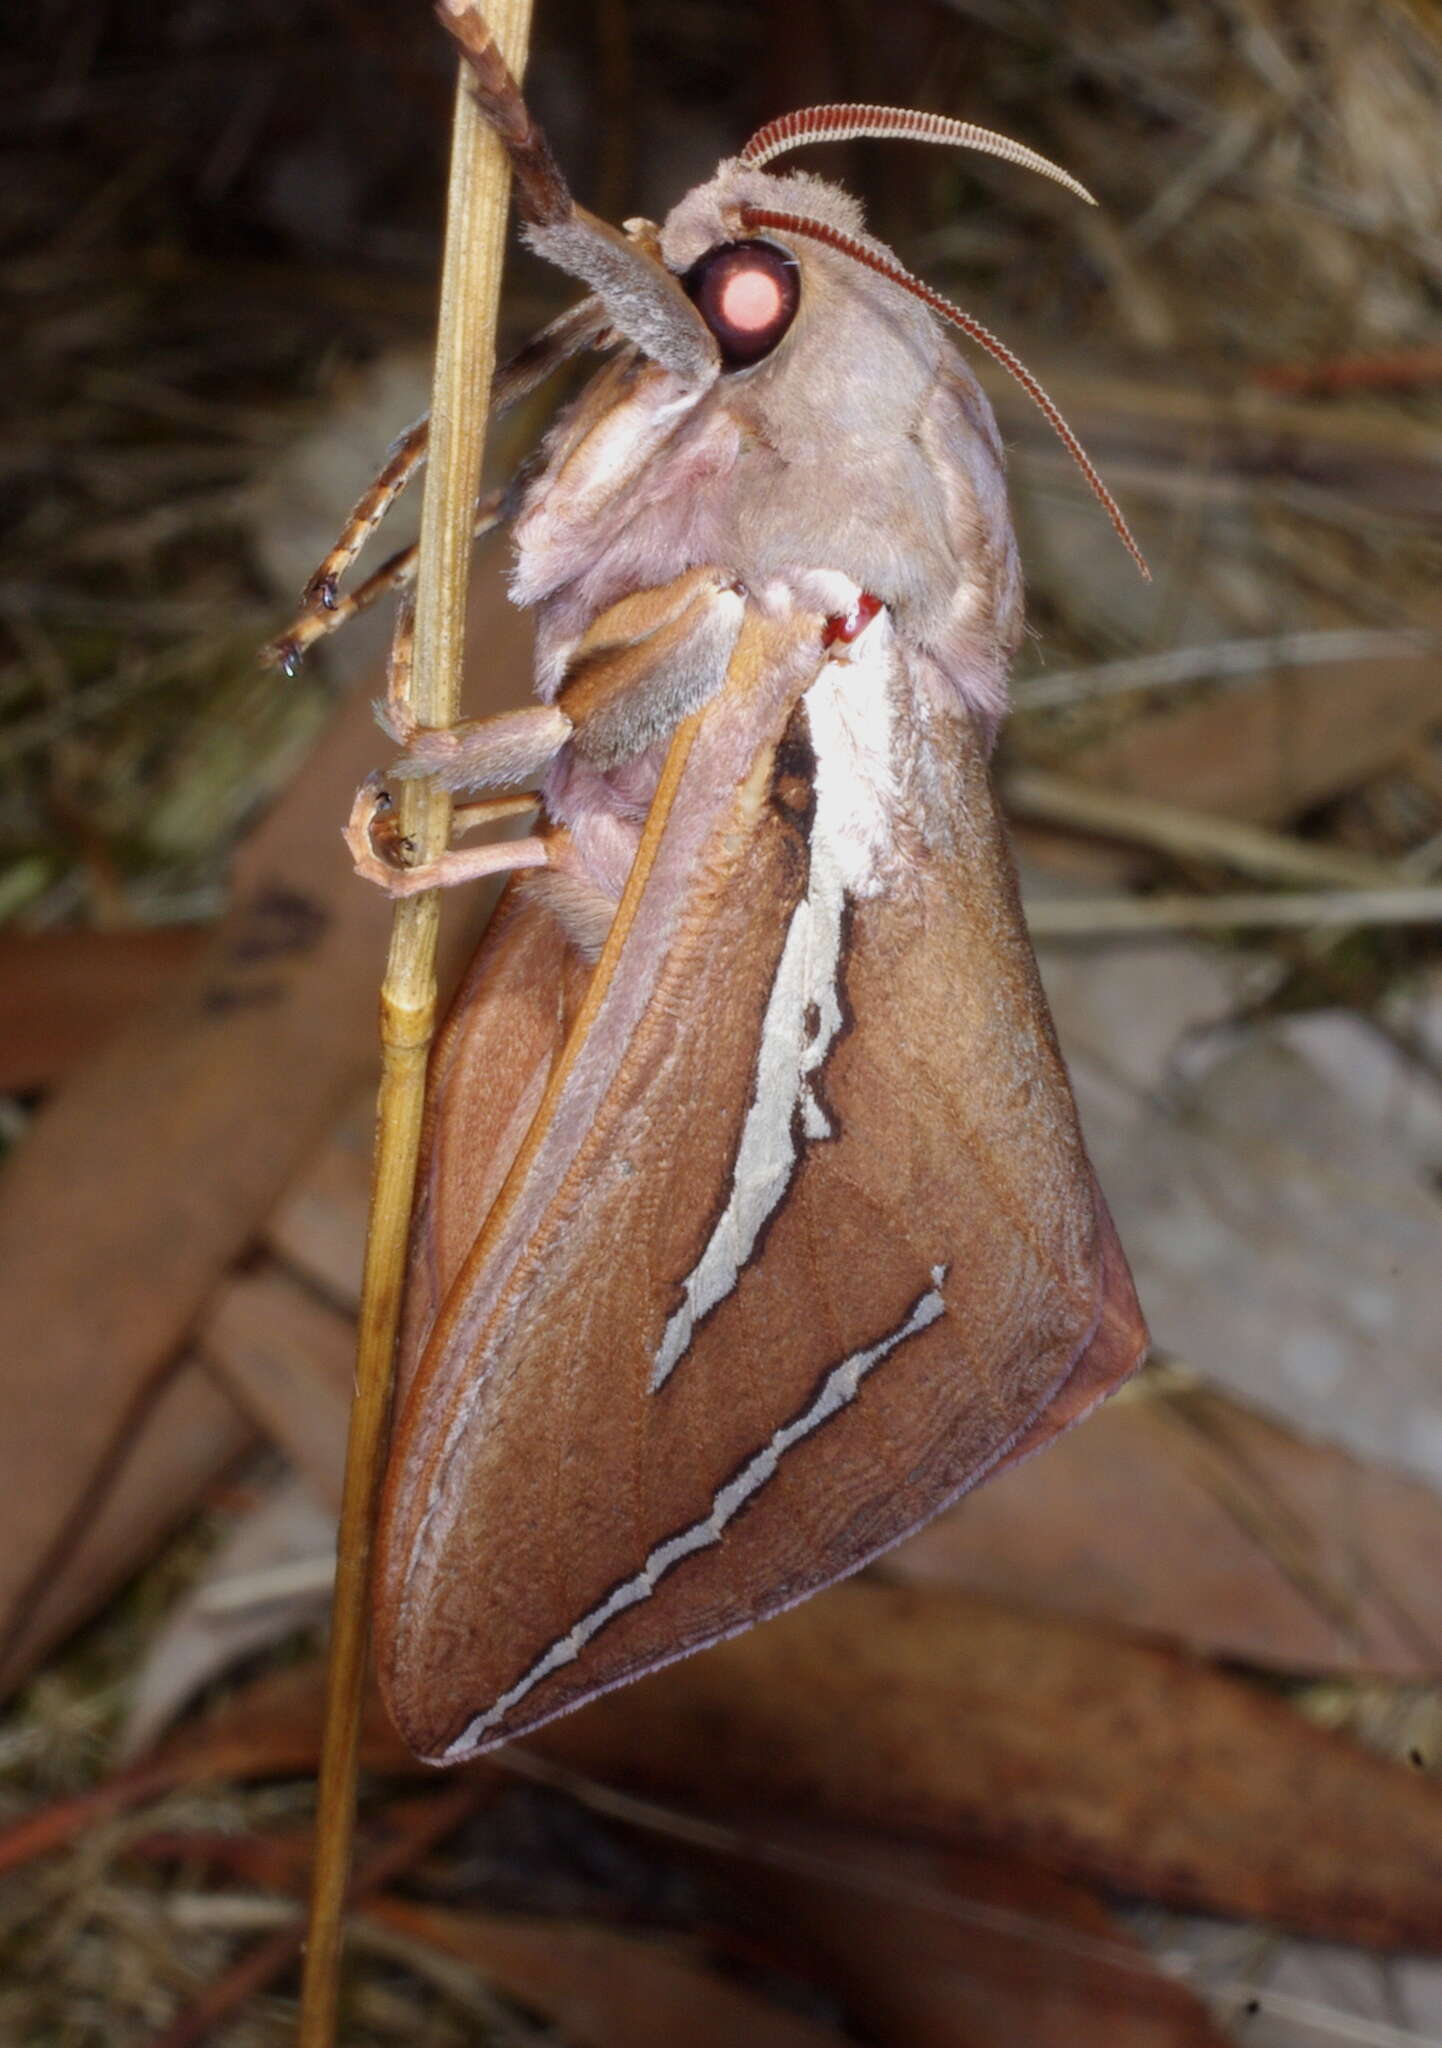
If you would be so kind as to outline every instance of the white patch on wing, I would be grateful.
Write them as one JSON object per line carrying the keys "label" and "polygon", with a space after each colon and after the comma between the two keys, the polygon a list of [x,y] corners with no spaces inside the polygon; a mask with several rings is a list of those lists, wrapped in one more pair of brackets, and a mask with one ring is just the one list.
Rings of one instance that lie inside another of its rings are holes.
{"label": "white patch on wing", "polygon": [[865,1377],[902,1344],[946,1313],[941,1289],[948,1269],[940,1264],[931,1269],[932,1287],[917,1299],[902,1322],[873,1345],[853,1353],[828,1372],[808,1406],[776,1432],[715,1494],[708,1515],[654,1547],[637,1573],[622,1582],[560,1638],[489,1709],[474,1718],[443,1754],[443,1763],[463,1760],[543,1680],[578,1657],[586,1645],[613,1619],[650,1596],[663,1576],[687,1557],[716,1543],[745,1504],[774,1477],[785,1454],[853,1401]]}
{"label": "white patch on wing", "polygon": [[883,611],[853,644],[830,659],[803,698],[816,763],[808,890],[794,910],[764,1016],[753,1084],[725,1206],[697,1263],[683,1283],[684,1298],[667,1323],[653,1363],[650,1391],[661,1388],[689,1347],[697,1323],[731,1292],[753,1251],[761,1230],[781,1202],[798,1163],[797,1120],[806,1143],[833,1136],[829,1118],[815,1092],[815,1082],[842,1025],[839,986],[846,899],[868,896],[879,887],[897,796],[893,748],[892,639],[889,619]]}

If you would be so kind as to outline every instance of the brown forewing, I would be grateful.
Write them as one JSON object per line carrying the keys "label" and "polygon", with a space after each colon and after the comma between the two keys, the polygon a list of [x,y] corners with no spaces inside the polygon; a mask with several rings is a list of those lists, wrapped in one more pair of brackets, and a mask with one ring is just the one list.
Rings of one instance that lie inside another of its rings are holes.
{"label": "brown forewing", "polygon": [[446,1302],[402,1428],[384,1532],[380,1606],[383,1681],[402,1732],[422,1753],[439,1754],[669,1538],[706,1520],[720,1489],[809,1408],[838,1365],[901,1331],[941,1268],[945,1312],[867,1371],[852,1399],[789,1448],[715,1542],[686,1556],[526,1694],[485,1740],[516,1734],[592,1693],[787,1606],[904,1535],[1023,1440],[1030,1449],[1131,1369],[1142,1345],[1136,1305],[1086,1160],[1026,938],[975,732],[963,717],[933,721],[928,786],[951,788],[947,841],[917,854],[905,883],[854,904],[840,973],[846,1024],[820,1079],[834,1135],[809,1142],[738,1283],[703,1322],[663,1388],[650,1392],[651,1365],[668,1317],[727,1197],[768,998],[789,919],[807,882],[804,746],[780,747],[796,692],[753,678],[750,698],[733,682],[704,714],[655,830],[654,865],[629,896],[563,1073],[492,1226]]}
{"label": "brown forewing", "polygon": [[546,907],[528,896],[523,882],[511,882],[446,1017],[431,1064],[397,1375],[398,1396],[404,1398],[440,1304],[476,1241],[529,1128],[589,980],[590,971]]}

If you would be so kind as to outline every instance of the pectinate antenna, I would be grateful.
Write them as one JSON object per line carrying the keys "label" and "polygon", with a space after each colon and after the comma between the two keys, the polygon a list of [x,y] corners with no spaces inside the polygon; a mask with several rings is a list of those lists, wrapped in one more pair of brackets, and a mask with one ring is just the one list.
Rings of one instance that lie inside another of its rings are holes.
{"label": "pectinate antenna", "polygon": [[1046,157],[1005,136],[964,121],[926,112],[864,104],[829,104],[801,110],[777,118],[757,131],[740,152],[740,162],[758,168],[790,149],[804,144],[861,138],[895,138],[975,149],[1030,169],[1055,180],[1090,205],[1097,202],[1076,178]]}
{"label": "pectinate antenna", "polygon": [[1076,464],[1145,579],[1150,581],[1150,570],[1120,510],[1089,457],[1050,396],[1017,356],[989,329],[912,274],[891,257],[816,219],[745,205],[741,214],[747,229],[763,228],[819,241],[902,287],[977,343],[1015,379],[1040,410]]}

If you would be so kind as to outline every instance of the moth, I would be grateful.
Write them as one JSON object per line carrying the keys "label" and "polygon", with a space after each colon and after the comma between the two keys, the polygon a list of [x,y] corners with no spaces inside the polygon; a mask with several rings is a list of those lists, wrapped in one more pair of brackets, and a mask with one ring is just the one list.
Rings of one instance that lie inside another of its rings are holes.
{"label": "moth", "polygon": [[[970,1487],[1072,1424],[1138,1365],[1147,1341],[1129,1273],[1088,1159],[1028,940],[987,770],[1021,622],[1021,587],[996,424],[952,337],[979,339],[1036,397],[1134,550],[1121,516],[1053,405],[1003,344],[901,267],[835,185],[768,166],[799,143],[872,135],[971,146],[1082,188],[1023,145],[944,117],[869,106],[813,108],[770,123],[657,226],[609,227],[577,205],[471,0],[446,0],[480,105],[508,149],[526,238],[589,291],[499,378],[501,404],[582,348],[610,350],[520,489],[481,508],[480,523],[514,512],[514,598],[537,612],[536,704],[446,732],[408,732],[396,774],[436,772],[454,789],[535,791],[532,833],[401,867],[376,788],[361,792],[349,833],[359,867],[396,893],[505,870],[513,876],[439,1041],[433,1065],[376,1575],[376,1659],[389,1711],[417,1754],[441,1764],[471,1756],[786,1608],[872,1559]],[[374,593],[339,600],[336,577],[425,449],[423,427],[405,439],[313,583],[291,651]],[[517,808],[514,795],[457,812],[463,826]]]}

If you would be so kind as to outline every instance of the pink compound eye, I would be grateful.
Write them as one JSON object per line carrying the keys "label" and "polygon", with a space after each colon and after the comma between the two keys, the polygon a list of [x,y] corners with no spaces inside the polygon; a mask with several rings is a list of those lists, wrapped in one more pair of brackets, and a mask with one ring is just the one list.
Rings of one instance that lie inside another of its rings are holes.
{"label": "pink compound eye", "polygon": [[799,267],[794,257],[773,243],[756,240],[719,245],[703,254],[681,281],[719,344],[725,369],[732,370],[754,365],[772,351],[791,325],[799,299]]}

